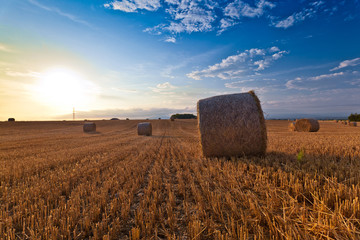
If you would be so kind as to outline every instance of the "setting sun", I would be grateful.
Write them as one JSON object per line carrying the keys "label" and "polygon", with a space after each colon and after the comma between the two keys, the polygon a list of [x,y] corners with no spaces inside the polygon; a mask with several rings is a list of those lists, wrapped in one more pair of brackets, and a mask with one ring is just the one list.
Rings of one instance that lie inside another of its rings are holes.
{"label": "setting sun", "polygon": [[87,108],[88,105],[94,98],[93,94],[95,93],[95,85],[90,82],[85,80],[80,74],[71,70],[64,68],[53,68],[39,74],[38,81],[34,87],[34,91],[36,94],[36,98],[41,102],[47,105],[63,108],[69,109],[75,107]]}

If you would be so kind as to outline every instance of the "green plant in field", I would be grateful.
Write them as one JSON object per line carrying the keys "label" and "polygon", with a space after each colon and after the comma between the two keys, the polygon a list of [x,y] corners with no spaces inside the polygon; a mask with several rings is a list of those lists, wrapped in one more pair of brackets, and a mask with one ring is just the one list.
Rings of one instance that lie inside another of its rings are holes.
{"label": "green plant in field", "polygon": [[302,164],[303,162],[303,161],[305,154],[305,149],[301,149],[297,155],[297,159],[298,163]]}

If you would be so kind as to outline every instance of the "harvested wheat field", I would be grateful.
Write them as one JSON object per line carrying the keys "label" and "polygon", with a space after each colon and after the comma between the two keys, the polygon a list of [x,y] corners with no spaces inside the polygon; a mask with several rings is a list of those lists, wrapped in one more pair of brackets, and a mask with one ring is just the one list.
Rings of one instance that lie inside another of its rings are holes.
{"label": "harvested wheat field", "polygon": [[0,239],[360,239],[360,128],[353,128],[331,122],[320,122],[320,132],[288,132],[288,121],[267,121],[268,139],[267,155],[263,157],[219,158],[201,158],[196,120],[178,120],[152,120],[153,136],[137,136],[137,124],[141,121],[96,121],[97,132],[90,134],[82,132],[83,122],[0,122]]}

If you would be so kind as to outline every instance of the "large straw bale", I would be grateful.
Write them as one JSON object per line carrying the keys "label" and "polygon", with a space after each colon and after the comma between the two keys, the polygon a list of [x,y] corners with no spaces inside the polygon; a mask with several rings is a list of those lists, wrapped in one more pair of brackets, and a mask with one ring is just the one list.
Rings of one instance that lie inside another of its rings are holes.
{"label": "large straw bale", "polygon": [[198,121],[202,151],[203,155],[207,157],[217,157],[226,156],[224,157],[243,155],[265,155],[267,144],[267,137],[265,121],[259,100],[253,91],[246,93],[224,95],[216,96],[204,99],[198,101],[197,105]]}
{"label": "large straw bale", "polygon": [[320,127],[319,122],[315,119],[300,119],[295,122],[295,131],[302,132],[316,132],[318,131]]}
{"label": "large straw bale", "polygon": [[295,122],[291,122],[288,127],[290,131],[295,131]]}
{"label": "large straw bale", "polygon": [[351,122],[350,121],[349,126],[353,126],[356,127],[357,126],[357,122]]}
{"label": "large straw bale", "polygon": [[142,122],[144,123],[140,123],[137,125],[138,135],[142,135],[151,136],[152,134],[152,124],[149,122]]}
{"label": "large straw bale", "polygon": [[14,122],[15,120],[15,118],[8,118],[9,123],[10,122]]}
{"label": "large straw bale", "polygon": [[83,131],[86,132],[95,132],[96,130],[96,124],[93,122],[87,122],[85,123],[84,123],[83,127]]}

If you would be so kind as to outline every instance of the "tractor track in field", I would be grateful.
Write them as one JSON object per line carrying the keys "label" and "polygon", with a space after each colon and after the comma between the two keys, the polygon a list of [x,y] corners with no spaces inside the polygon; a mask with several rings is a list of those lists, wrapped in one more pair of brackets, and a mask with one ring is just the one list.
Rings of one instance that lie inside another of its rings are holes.
{"label": "tractor track in field", "polygon": [[158,155],[161,148],[163,144],[163,141],[166,135],[167,131],[166,128],[164,132],[161,136],[160,143],[156,150],[155,150],[154,154],[151,158],[151,161],[145,172],[144,177],[144,179],[139,188],[135,191],[131,205],[130,204],[129,216],[125,225],[121,232],[122,236],[121,235],[119,239],[129,239],[130,237],[130,232],[133,227],[135,227],[135,215],[138,207],[139,207],[141,200],[144,195],[144,191],[147,187],[149,183],[150,174],[155,164]]}

